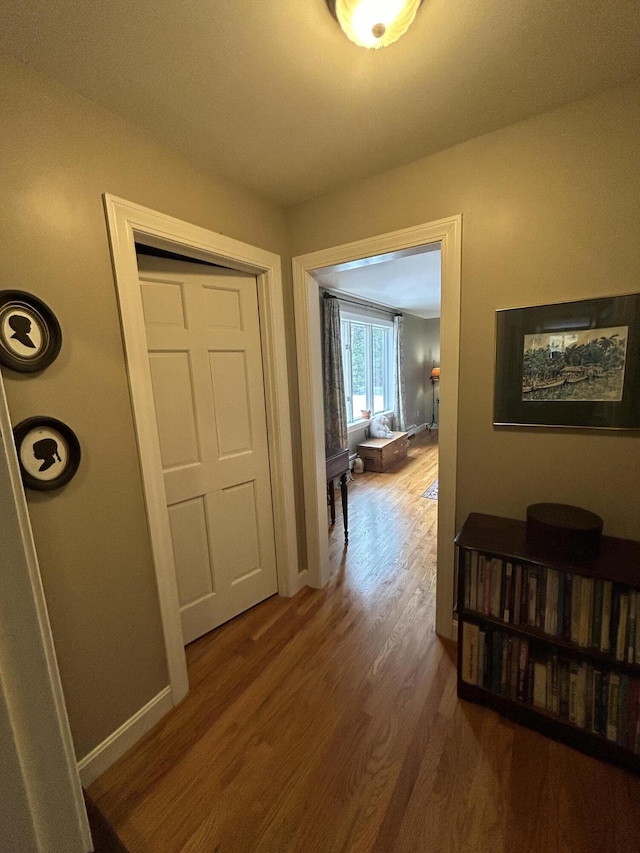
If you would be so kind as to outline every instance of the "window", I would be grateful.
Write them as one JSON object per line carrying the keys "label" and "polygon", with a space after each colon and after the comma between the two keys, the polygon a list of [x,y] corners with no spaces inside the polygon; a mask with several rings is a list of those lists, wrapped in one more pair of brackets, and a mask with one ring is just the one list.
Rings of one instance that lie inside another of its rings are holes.
{"label": "window", "polygon": [[347,416],[347,422],[351,424],[362,419],[361,411],[370,410],[373,415],[391,409],[393,392],[393,325],[391,321],[382,319],[375,319],[349,312],[341,311],[342,350]]}

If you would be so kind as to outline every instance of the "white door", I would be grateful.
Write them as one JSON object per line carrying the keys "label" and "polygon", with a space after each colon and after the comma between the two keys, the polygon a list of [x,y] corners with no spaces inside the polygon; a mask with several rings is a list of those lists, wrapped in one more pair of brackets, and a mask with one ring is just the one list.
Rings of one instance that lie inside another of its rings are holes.
{"label": "white door", "polygon": [[276,592],[277,582],[256,278],[249,274],[211,266],[139,255],[139,272],[148,350],[166,494],[180,602],[183,637],[186,644]]}

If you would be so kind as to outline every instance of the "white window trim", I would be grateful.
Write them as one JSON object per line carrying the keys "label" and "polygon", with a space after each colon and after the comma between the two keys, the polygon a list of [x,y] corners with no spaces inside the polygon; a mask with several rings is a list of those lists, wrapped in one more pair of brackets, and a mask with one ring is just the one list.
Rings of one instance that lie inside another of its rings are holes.
{"label": "white window trim", "polygon": [[392,410],[386,410],[377,414],[369,419],[360,419],[349,424],[348,425],[347,431],[349,435],[356,432],[361,431],[369,427],[374,417],[377,417],[381,415],[389,419],[395,419],[395,412]]}
{"label": "white window trim", "polygon": [[[340,312],[340,322],[358,323],[370,327],[380,327],[392,332],[394,326],[390,311],[388,316],[380,316],[383,312],[367,310],[364,306],[362,312],[350,308],[344,309],[341,303]],[[372,419],[357,418],[353,420],[349,420],[349,414],[353,412],[351,399],[346,399],[348,433],[367,427]],[[390,399],[393,395],[393,346],[391,336],[389,336],[388,343],[389,348],[386,367],[387,379],[386,383]],[[387,408],[379,412],[373,412],[373,416],[394,416],[394,411]],[[349,381],[345,380],[345,396],[353,397]],[[367,373],[372,374],[371,358],[367,357]],[[370,330],[367,335],[370,350],[374,344],[369,339],[371,335]],[[386,400],[388,406],[389,399]]]}

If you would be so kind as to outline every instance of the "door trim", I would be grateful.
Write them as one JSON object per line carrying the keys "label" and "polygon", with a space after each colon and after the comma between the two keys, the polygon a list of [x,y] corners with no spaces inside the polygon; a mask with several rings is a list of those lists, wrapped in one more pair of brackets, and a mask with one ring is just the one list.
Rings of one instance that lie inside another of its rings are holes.
{"label": "door trim", "polygon": [[[0,759],[2,763],[3,781],[0,823],[11,828],[12,844],[22,842],[21,850],[64,850],[70,853],[84,853],[93,849],[59,673],[32,530],[15,447],[3,381],[0,374],[0,505],[2,509],[2,529],[0,533],[0,690]],[[0,847],[6,834],[0,828]]]}
{"label": "door trim", "polygon": [[272,494],[278,587],[280,595],[291,596],[302,586],[297,568],[297,558],[288,381],[286,360],[281,261],[277,255],[105,193],[104,202],[122,325],[125,353],[160,606],[173,703],[177,704],[188,692],[187,668],[181,629],[178,593],[163,479],[160,450],[153,397],[135,249],[135,241],[255,275],[257,279]]}
{"label": "door trim", "polygon": [[436,618],[436,630],[442,636],[455,639],[453,615],[454,551],[456,489],[461,267],[461,241],[462,215],[456,216],[299,256],[292,259],[296,332],[308,570],[308,583],[316,588],[324,586],[329,578],[324,445],[324,426],[318,415],[318,402],[323,400],[322,380],[319,288],[311,273],[324,267],[350,263],[368,257],[403,252],[432,243],[441,242],[442,261],[441,298],[441,392],[439,435],[439,479]]}

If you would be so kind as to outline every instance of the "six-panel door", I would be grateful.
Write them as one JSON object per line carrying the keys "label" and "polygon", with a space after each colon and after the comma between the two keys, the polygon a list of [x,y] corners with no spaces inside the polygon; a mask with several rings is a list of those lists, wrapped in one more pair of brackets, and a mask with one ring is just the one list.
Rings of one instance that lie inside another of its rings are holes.
{"label": "six-panel door", "polygon": [[145,256],[138,257],[146,333],[168,511],[179,592],[184,643],[188,643],[277,591],[275,552],[256,279],[252,275],[212,266]]}

